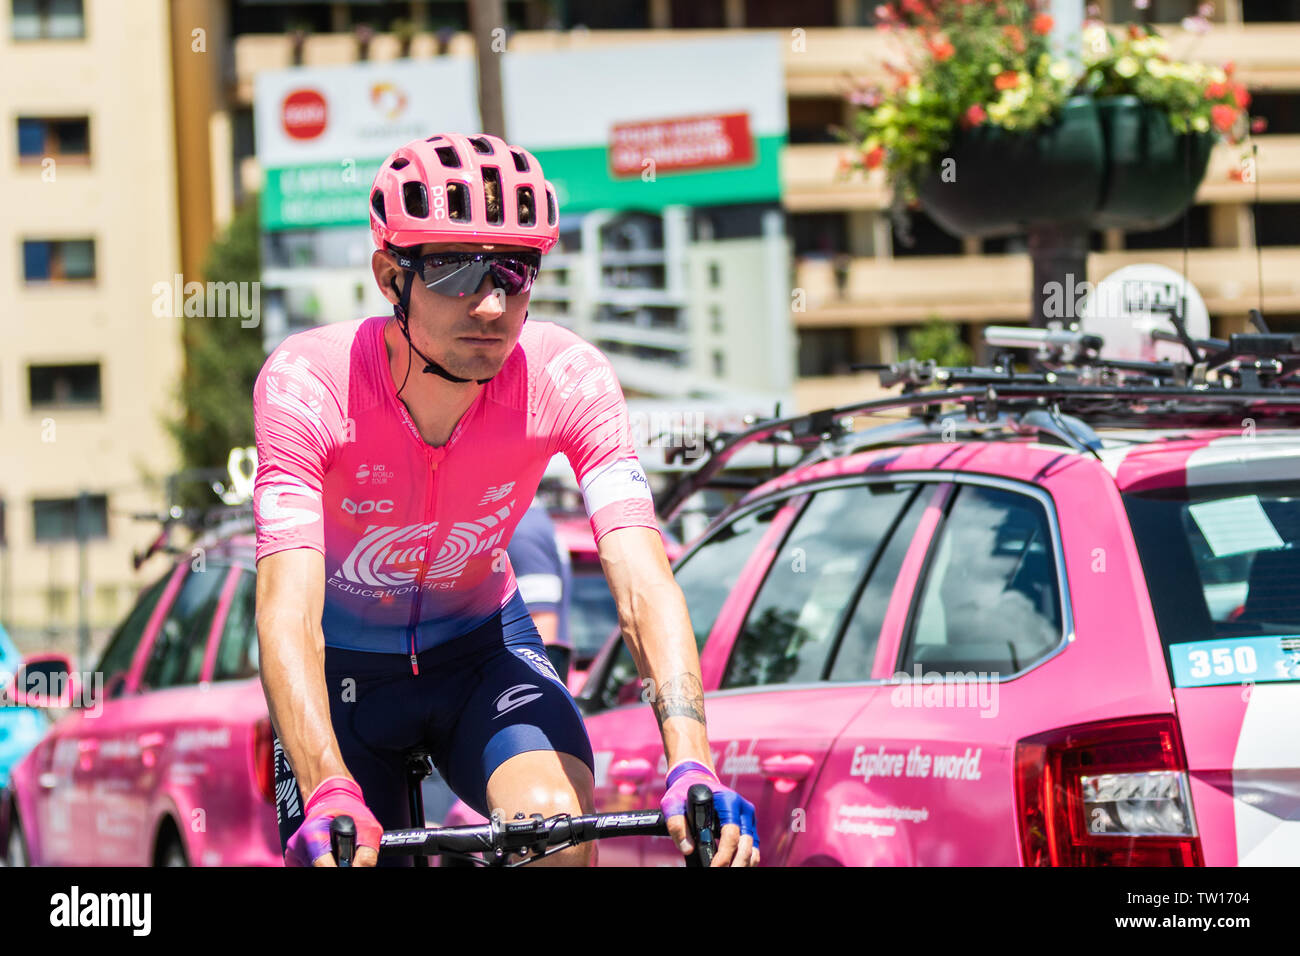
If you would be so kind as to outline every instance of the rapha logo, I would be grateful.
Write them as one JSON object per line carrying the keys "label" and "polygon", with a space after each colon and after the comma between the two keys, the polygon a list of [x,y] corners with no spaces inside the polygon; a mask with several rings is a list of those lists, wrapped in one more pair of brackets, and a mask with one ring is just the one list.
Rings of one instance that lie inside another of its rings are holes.
{"label": "rapha logo", "polygon": [[585,398],[593,398],[612,390],[616,385],[612,370],[599,352],[592,346],[584,343],[570,346],[557,355],[544,368],[552,379],[562,401],[567,400],[574,391],[580,388]]}
{"label": "rapha logo", "polygon": [[533,693],[524,693],[528,691],[537,691],[537,685],[529,684],[519,684],[509,688],[498,696],[495,701],[495,707],[497,711],[493,719],[543,696],[541,692]]}

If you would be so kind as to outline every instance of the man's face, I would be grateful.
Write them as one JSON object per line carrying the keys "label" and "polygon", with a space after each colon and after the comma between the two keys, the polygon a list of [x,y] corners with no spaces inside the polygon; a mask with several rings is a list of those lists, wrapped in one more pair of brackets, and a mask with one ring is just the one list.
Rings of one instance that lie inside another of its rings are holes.
{"label": "man's face", "polygon": [[[415,346],[456,376],[469,379],[484,379],[496,375],[518,341],[527,311],[529,292],[511,296],[495,291],[490,273],[484,279],[476,292],[460,297],[442,295],[428,289],[418,276],[414,278],[410,298],[410,334]],[[534,250],[519,245],[464,243],[429,243],[419,246],[420,256],[441,252],[530,252]],[[375,251],[373,267],[381,289],[391,301],[396,302],[389,280],[394,279],[400,288],[407,274],[398,269],[391,254]]]}

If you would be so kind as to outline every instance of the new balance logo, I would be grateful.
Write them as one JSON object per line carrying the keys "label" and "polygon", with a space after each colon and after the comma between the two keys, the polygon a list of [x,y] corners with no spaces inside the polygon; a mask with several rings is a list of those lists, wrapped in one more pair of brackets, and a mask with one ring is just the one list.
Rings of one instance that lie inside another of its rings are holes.
{"label": "new balance logo", "polygon": [[493,719],[543,696],[540,692],[528,694],[523,692],[537,690],[537,685],[529,684],[519,684],[511,687],[502,693],[496,698],[495,705],[497,712]]}
{"label": "new balance logo", "polygon": [[499,486],[491,486],[486,490],[481,498],[477,503],[480,506],[501,500],[511,493],[515,486],[515,482],[509,482]]}

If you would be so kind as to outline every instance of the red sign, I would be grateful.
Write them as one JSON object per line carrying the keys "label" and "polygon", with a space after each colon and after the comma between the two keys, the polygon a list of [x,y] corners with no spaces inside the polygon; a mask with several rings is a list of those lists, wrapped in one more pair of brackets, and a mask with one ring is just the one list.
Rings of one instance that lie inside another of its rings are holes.
{"label": "red sign", "polygon": [[314,89],[301,89],[289,93],[284,100],[282,110],[282,120],[285,133],[292,138],[303,140],[313,139],[323,132],[327,124],[327,106],[323,95]]}
{"label": "red sign", "polygon": [[657,172],[743,165],[753,162],[755,153],[753,138],[750,132],[747,113],[689,117],[617,125],[612,129],[608,153],[612,177],[626,177],[640,175],[649,168]]}

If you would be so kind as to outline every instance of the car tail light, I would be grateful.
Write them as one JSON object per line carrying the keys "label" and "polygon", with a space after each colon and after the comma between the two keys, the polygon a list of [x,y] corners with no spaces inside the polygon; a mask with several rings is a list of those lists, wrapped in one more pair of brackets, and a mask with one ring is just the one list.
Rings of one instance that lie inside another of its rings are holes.
{"label": "car tail light", "polygon": [[253,759],[257,789],[268,802],[274,802],[275,794],[274,739],[270,717],[258,721],[255,726],[253,745]]}
{"label": "car tail light", "polygon": [[1017,741],[1015,772],[1020,831],[1025,866],[1201,866],[1203,857],[1191,803],[1186,761],[1176,721],[1171,715],[1113,720],[1069,727]]}

